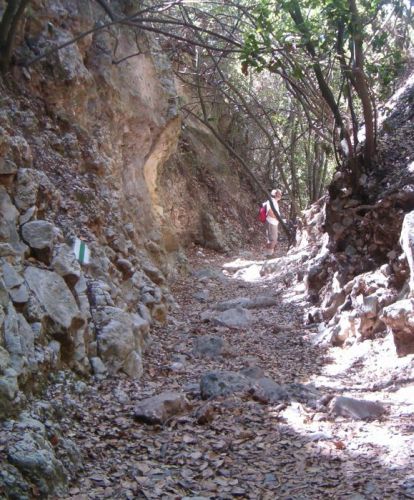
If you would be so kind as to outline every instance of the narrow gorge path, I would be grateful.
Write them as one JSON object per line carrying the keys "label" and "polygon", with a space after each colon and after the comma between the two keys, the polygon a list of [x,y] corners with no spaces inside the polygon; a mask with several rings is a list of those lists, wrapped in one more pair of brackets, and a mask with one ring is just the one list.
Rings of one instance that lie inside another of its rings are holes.
{"label": "narrow gorge path", "polygon": [[[347,352],[352,357],[343,358],[343,351],[313,346],[314,329],[303,325],[307,306],[301,286],[291,288],[290,271],[263,277],[258,273],[264,261],[255,261],[253,253],[245,252],[244,259],[219,256],[211,252],[195,250],[190,262],[194,273],[178,280],[172,289],[177,305],[167,326],[156,328],[145,358],[145,374],[138,382],[122,377],[90,384],[71,384],[78,390],[72,393],[65,381],[55,386],[50,397],[63,401],[62,427],[67,422],[66,433],[82,451],[84,467],[79,479],[73,483],[68,498],[163,499],[205,498],[292,499],[346,498],[355,499],[414,498],[413,443],[413,397],[404,396],[405,385],[394,376],[386,392],[376,392],[376,385],[394,375],[384,362],[375,375],[369,367],[371,359],[365,346]],[[148,424],[133,418],[139,402],[165,391],[177,392],[186,396],[189,404],[183,411],[175,411],[161,424]],[[333,415],[328,402],[333,395],[347,395],[383,402],[388,412],[369,422]],[[250,299],[248,314],[238,318],[239,307],[230,319],[246,326],[226,327],[227,316],[212,305],[243,298]],[[200,396],[200,378],[214,371],[214,377],[204,381],[203,397],[225,388],[222,395],[205,399]],[[395,357],[386,338],[378,347],[386,358]],[[412,369],[412,358],[399,365],[398,377]],[[284,259],[272,261],[275,267],[287,265]],[[275,302],[271,307],[265,307],[265,297]],[[232,383],[240,389],[232,394]]]}

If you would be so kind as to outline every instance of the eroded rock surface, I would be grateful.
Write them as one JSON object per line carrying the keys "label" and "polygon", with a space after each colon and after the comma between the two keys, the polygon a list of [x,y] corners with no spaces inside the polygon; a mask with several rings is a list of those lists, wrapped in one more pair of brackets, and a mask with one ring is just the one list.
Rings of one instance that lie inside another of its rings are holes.
{"label": "eroded rock surface", "polygon": [[393,336],[398,356],[403,356],[409,354],[414,353],[414,299],[410,298],[396,302],[389,306],[383,309],[381,317],[382,321],[387,325],[387,329]]}

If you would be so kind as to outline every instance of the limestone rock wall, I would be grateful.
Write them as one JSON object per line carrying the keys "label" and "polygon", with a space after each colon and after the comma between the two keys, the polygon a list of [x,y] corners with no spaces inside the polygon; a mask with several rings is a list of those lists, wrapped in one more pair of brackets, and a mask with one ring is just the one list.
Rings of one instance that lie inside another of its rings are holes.
{"label": "limestone rock wall", "polygon": [[[241,174],[237,166],[225,149],[206,128],[193,120],[187,118],[184,123],[180,142],[177,150],[160,171],[159,189],[162,194],[165,225],[163,223],[164,239],[168,249],[174,249],[177,239],[186,245],[192,242],[225,253],[229,248],[243,244],[251,234],[245,229],[253,224],[255,216],[252,187]],[[172,227],[175,240],[169,237],[172,232]]]}
{"label": "limestone rock wall", "polygon": [[[233,207],[240,181],[237,168],[211,134],[197,124],[184,123],[178,108],[178,88],[169,62],[154,37],[124,27],[96,31],[28,66],[15,65],[0,86],[0,417],[14,414],[22,408],[26,395],[41,388],[49,373],[66,367],[82,375],[104,376],[121,371],[132,377],[139,377],[143,369],[143,355],[154,322],[163,322],[174,303],[168,288],[169,280],[186,265],[183,245],[195,242],[224,251],[237,241],[244,221]],[[30,4],[16,50],[16,59],[30,60],[88,30],[106,18],[97,2],[62,0],[47,3],[36,0]],[[78,264],[72,249],[75,238],[84,240],[91,250],[89,265]],[[110,4],[119,14],[126,13],[133,3],[120,1]],[[240,195],[249,201],[248,189]]]}

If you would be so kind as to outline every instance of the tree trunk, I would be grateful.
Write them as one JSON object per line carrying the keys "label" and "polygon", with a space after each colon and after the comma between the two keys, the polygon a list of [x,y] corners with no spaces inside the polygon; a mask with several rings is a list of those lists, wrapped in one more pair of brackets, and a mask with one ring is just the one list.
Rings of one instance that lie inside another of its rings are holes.
{"label": "tree trunk", "polygon": [[6,72],[9,68],[15,41],[18,26],[19,22],[23,15],[25,9],[30,0],[9,0],[7,6],[0,23],[0,69],[2,73]]}
{"label": "tree trunk", "polygon": [[364,152],[365,152],[364,159],[368,166],[371,162],[375,153],[375,133],[374,114],[364,69],[363,36],[363,29],[361,20],[357,8],[355,0],[349,0],[349,4],[351,13],[351,31],[353,39],[354,51],[354,62],[352,70],[354,87],[361,101],[362,105],[365,124],[365,135],[366,133]]}

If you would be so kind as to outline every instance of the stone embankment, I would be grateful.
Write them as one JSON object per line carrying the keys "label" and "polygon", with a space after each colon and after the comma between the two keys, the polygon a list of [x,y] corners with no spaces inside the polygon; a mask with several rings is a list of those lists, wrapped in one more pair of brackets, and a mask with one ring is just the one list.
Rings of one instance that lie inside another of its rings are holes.
{"label": "stone embankment", "polygon": [[323,323],[321,340],[341,345],[377,338],[392,333],[398,355],[402,356],[414,352],[414,189],[414,136],[412,122],[414,114],[414,79],[413,75],[386,105],[378,142],[378,157],[374,164],[361,174],[357,186],[353,181],[352,173],[345,168],[337,172],[329,188],[329,193],[305,214],[299,245],[305,248],[312,242],[313,248],[309,255],[305,276],[309,297],[316,305],[309,315],[309,321]]}

